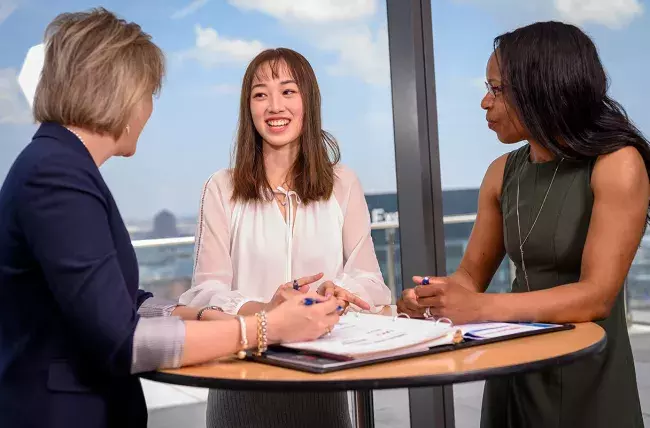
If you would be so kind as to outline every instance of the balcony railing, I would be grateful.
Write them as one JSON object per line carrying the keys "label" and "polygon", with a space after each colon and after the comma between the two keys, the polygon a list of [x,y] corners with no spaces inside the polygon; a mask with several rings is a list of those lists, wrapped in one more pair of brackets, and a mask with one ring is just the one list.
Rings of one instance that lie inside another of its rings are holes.
{"label": "balcony railing", "polygon": [[[140,240],[134,240],[133,244],[137,253],[140,266],[142,287],[150,290],[169,298],[175,299],[190,286],[193,264],[194,236]],[[650,324],[650,235],[644,238],[626,281],[624,290],[628,313],[628,319],[637,322]],[[402,287],[402,281],[399,245],[399,221],[379,221],[371,224],[375,249],[385,281],[393,296],[397,296]],[[448,272],[455,271],[466,247],[470,229],[476,218],[476,214],[444,216],[443,221],[445,226],[446,266]],[[508,290],[515,275],[514,264],[506,258],[496,273],[487,291],[494,292],[504,292]],[[462,230],[451,230],[459,225]]]}

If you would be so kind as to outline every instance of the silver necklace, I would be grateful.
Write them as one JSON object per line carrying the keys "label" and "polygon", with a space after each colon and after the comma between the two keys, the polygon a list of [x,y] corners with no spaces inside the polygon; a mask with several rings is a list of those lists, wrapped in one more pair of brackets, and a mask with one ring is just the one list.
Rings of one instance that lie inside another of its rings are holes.
{"label": "silver necklace", "polygon": [[519,208],[520,182],[520,177],[527,160],[525,160],[517,176],[516,210],[517,221],[519,241],[519,245],[522,269],[523,270],[526,283],[527,291],[530,291],[529,281],[525,264],[523,247],[535,226],[544,206],[560,165],[564,159],[562,157],[554,171],[551,182],[548,187],[539,210],[528,232],[522,242],[521,232]]}

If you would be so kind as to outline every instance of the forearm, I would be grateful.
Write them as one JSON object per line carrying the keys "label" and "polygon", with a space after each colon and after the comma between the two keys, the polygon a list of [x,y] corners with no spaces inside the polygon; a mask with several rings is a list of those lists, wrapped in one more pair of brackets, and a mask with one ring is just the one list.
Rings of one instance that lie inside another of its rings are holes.
{"label": "forearm", "polygon": [[267,305],[269,304],[255,301],[248,301],[239,309],[238,314],[244,316],[253,315],[263,310],[268,310]]}
{"label": "forearm", "polygon": [[485,288],[479,285],[472,277],[467,269],[461,264],[456,271],[448,277],[456,283],[459,284],[468,290],[475,292],[483,293],[485,290]]}
{"label": "forearm", "polygon": [[[185,322],[186,333],[181,362],[182,366],[201,363],[225,356],[229,355],[233,355],[241,349],[241,340],[240,325],[237,319],[230,320],[210,321],[199,322],[197,321],[189,321]],[[257,347],[257,321],[255,316],[248,316],[244,318],[246,326],[246,332],[248,343],[248,349]]]}
{"label": "forearm", "polygon": [[188,321],[193,320],[197,320],[197,316],[200,308],[196,308],[185,306],[179,305],[174,308],[171,314],[172,315]]}
{"label": "forearm", "polygon": [[[131,373],[137,373],[167,368],[177,368],[183,366],[201,363],[225,356],[234,354],[242,349],[241,342],[241,335],[239,321],[233,318],[227,320],[207,321],[183,321],[176,317],[160,317],[156,318],[141,318],[134,334]],[[255,316],[245,317],[248,350],[257,346],[257,320]]]}
{"label": "forearm", "polygon": [[[183,320],[192,321],[196,320],[199,312],[201,308],[180,305],[157,298],[153,297],[144,301],[138,310],[138,314],[144,318],[168,317],[171,316],[177,317]],[[229,319],[233,317],[218,310],[207,309],[202,313],[202,320],[208,320]]]}
{"label": "forearm", "polygon": [[600,297],[592,284],[577,282],[544,290],[521,293],[488,293],[484,295],[485,301],[483,308],[484,312],[481,318],[487,321],[522,321],[563,323],[592,321],[604,318],[608,315],[611,307],[605,298]]}

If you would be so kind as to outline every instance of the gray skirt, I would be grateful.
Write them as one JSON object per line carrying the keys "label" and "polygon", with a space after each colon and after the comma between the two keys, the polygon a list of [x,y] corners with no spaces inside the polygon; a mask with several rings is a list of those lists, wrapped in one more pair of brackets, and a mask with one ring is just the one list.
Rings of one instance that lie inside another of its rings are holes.
{"label": "gray skirt", "polygon": [[270,392],[209,390],[206,419],[208,428],[305,428],[352,428],[347,397],[347,393],[343,392],[324,393],[300,392]]}

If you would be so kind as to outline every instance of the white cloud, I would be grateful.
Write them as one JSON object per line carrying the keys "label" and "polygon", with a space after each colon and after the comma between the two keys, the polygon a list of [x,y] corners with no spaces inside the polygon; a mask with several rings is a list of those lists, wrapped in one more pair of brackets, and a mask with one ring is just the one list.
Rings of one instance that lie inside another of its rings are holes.
{"label": "white cloud", "polygon": [[171,15],[171,19],[180,19],[188,16],[194,13],[201,8],[206,5],[209,0],[194,0],[183,8],[176,11]]}
{"label": "white cloud", "polygon": [[0,69],[0,124],[26,124],[33,123],[33,118],[31,112],[24,96],[18,84],[17,75],[17,71],[11,68]]}
{"label": "white cloud", "polygon": [[10,0],[0,0],[0,24],[5,20],[16,10],[17,6],[18,6],[16,1]]}
{"label": "white cloud", "polygon": [[340,30],[325,37],[318,43],[319,47],[325,50],[336,52],[338,57],[337,62],[333,65],[328,67],[328,72],[333,75],[340,76],[353,76],[371,84],[386,84],[390,82],[390,75],[387,27],[383,26],[373,34],[369,26],[359,26],[354,28]]}
{"label": "white cloud", "polygon": [[589,23],[597,23],[614,29],[623,27],[627,25],[636,17],[642,14],[644,9],[639,0],[555,0],[555,7],[557,11],[564,20],[570,21],[578,24]]}
{"label": "white cloud", "polygon": [[195,30],[196,36],[195,47],[179,54],[181,59],[193,59],[198,61],[207,67],[210,67],[227,64],[244,64],[248,62],[265,47],[260,41],[254,40],[249,41],[238,39],[232,39],[219,35],[215,29],[208,27],[203,29],[200,25],[196,25]]}
{"label": "white cloud", "polygon": [[18,76],[18,83],[30,107],[33,105],[36,89],[38,85],[43,67],[45,54],[45,45],[41,43],[41,44],[34,46],[28,50],[26,57],[21,70]]}
{"label": "white cloud", "polygon": [[[528,0],[524,1],[518,0],[492,0],[488,3],[484,0],[452,0],[458,3],[469,3],[483,8],[497,20],[500,26],[514,28],[529,24],[535,21],[560,20],[573,23],[578,25],[589,24],[603,25],[612,29],[618,29],[623,28],[644,12],[643,1],[639,0]],[[507,15],[500,12],[504,10],[508,10]]]}
{"label": "white cloud", "polygon": [[272,16],[282,20],[301,20],[317,22],[348,21],[373,15],[377,7],[377,0],[227,0],[230,4],[244,11],[258,11]]}

